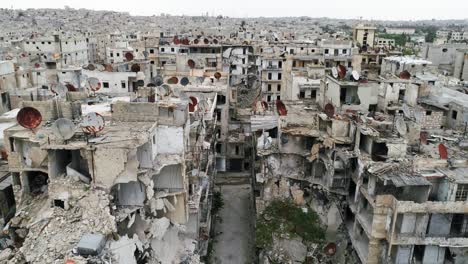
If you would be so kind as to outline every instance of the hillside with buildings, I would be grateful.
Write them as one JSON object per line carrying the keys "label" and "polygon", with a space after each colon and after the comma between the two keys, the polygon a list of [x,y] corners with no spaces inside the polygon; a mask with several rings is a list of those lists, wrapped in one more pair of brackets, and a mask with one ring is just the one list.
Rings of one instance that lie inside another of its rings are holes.
{"label": "hillside with buildings", "polygon": [[374,21],[300,17],[276,18],[233,18],[222,16],[132,16],[128,13],[66,8],[62,9],[0,9],[0,220],[3,230],[0,240],[0,263],[28,264],[73,263],[79,264],[208,263],[331,263],[468,264],[468,20],[394,21]]}

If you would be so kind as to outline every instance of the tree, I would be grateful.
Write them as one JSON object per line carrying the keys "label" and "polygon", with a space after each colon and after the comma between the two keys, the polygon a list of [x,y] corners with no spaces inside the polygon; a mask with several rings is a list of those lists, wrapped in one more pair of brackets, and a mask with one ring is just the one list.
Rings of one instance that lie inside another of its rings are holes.
{"label": "tree", "polygon": [[425,41],[428,42],[432,42],[430,43],[434,42],[435,38],[436,40],[436,30],[431,30],[426,32]]}

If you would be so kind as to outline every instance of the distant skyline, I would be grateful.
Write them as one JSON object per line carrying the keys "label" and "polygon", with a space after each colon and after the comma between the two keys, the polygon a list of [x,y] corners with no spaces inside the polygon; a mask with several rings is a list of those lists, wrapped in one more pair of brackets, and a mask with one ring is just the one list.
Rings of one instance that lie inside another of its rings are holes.
{"label": "distant skyline", "polygon": [[464,0],[399,0],[387,1],[365,0],[325,0],[321,1],[307,0],[272,1],[264,0],[240,0],[230,1],[208,0],[200,0],[144,1],[103,1],[83,0],[79,1],[65,0],[2,0],[0,4],[1,8],[25,9],[30,8],[63,8],[67,6],[74,8],[83,8],[97,10],[107,10],[123,12],[128,12],[132,15],[158,15],[162,13],[174,15],[184,15],[197,16],[208,13],[215,16],[220,15],[232,17],[294,17],[301,16],[351,19],[382,20],[418,20],[441,19],[468,19],[468,1]]}

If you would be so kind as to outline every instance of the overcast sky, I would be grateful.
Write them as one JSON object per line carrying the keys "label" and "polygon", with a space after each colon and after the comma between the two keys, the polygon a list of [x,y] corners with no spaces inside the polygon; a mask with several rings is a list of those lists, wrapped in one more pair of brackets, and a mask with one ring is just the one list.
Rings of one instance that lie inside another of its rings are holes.
{"label": "overcast sky", "polygon": [[129,12],[133,15],[150,15],[164,13],[175,15],[200,15],[204,13],[234,17],[256,17],[301,16],[343,18],[385,19],[393,20],[440,19],[468,19],[468,0],[392,0],[388,1],[376,0],[287,0],[283,1],[275,0],[172,0],[131,1],[117,0],[112,1],[94,0],[0,0],[0,7],[20,9],[31,8],[62,8],[67,5],[73,8],[85,8],[99,10],[108,10]]}

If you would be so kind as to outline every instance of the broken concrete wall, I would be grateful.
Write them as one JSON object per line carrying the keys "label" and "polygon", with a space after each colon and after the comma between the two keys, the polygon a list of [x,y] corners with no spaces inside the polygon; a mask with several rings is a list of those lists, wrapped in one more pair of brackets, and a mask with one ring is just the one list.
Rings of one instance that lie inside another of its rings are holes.
{"label": "broken concrete wall", "polygon": [[296,155],[280,154],[282,155],[270,155],[265,159],[264,164],[264,173],[266,177],[279,179],[281,177],[286,177],[296,179],[304,179],[304,159],[302,156]]}
{"label": "broken concrete wall", "polygon": [[183,127],[161,126],[157,126],[156,139],[157,144],[156,148],[158,154],[183,154],[185,149],[184,136],[185,132]]}
{"label": "broken concrete wall", "polygon": [[160,171],[160,173],[153,176],[154,186],[157,189],[168,189],[170,192],[184,190],[185,186],[184,178],[185,172],[182,171],[183,167],[181,164],[176,164],[174,165],[168,165],[163,167]]}
{"label": "broken concrete wall", "polygon": [[138,181],[131,181],[133,182],[123,183],[117,184],[116,188],[117,196],[117,205],[122,206],[143,206],[146,198],[146,192],[144,184]]}
{"label": "broken concrete wall", "polygon": [[124,183],[132,181],[137,181],[138,162],[136,156],[136,150],[118,149],[98,148],[94,151],[89,152],[88,164],[92,171],[95,184],[109,189],[116,183]]}
{"label": "broken concrete wall", "polygon": [[76,119],[81,117],[81,102],[67,102],[51,100],[49,101],[23,101],[20,107],[32,107],[37,109],[41,114],[44,121],[54,120],[60,118]]}
{"label": "broken concrete wall", "polygon": [[157,122],[162,125],[169,125],[180,126],[185,125],[188,117],[188,110],[187,103],[182,102],[173,103],[169,103],[169,105],[156,103],[134,102],[117,102],[111,105],[113,111],[112,116],[112,121],[131,122]]}

